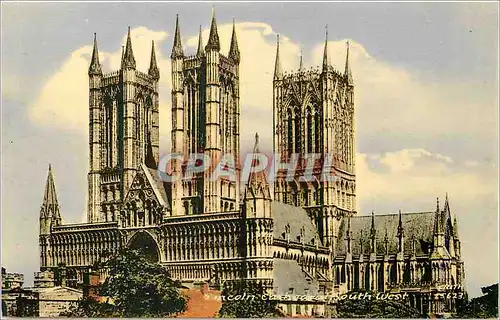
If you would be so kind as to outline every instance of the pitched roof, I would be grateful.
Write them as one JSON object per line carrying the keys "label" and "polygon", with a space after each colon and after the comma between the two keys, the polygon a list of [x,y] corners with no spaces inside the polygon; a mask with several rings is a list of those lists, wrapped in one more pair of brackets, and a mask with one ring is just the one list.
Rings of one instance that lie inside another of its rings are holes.
{"label": "pitched roof", "polygon": [[274,266],[273,273],[273,290],[276,295],[284,295],[288,293],[290,288],[293,288],[292,295],[304,295],[308,294],[313,295],[318,294],[319,286],[316,281],[308,277],[306,273],[302,269],[295,260],[290,260],[278,258],[274,258],[273,261]]}
{"label": "pitched roof", "polygon": [[304,242],[307,244],[311,244],[313,239],[316,237],[317,231],[305,209],[282,203],[273,201],[272,204],[272,211],[274,223],[274,238],[283,239],[283,233],[285,233],[285,228],[287,224],[290,226],[290,240],[296,242],[300,242],[296,237],[300,235],[302,226],[304,229]]}
{"label": "pitched roof", "polygon": [[166,192],[165,187],[164,181],[161,180],[158,170],[149,168],[144,164],[141,165],[149,182],[160,204],[170,209],[169,203]]}
{"label": "pitched roof", "polygon": [[[419,213],[402,213],[402,221],[404,233],[404,254],[411,254],[411,248],[412,236],[416,241],[415,247],[417,255],[429,253],[427,249],[428,244],[432,244],[433,234],[434,212],[421,212]],[[375,222],[377,254],[385,254],[385,248],[384,238],[387,230],[388,244],[388,248],[389,254],[395,254],[398,250],[398,240],[397,236],[398,226],[398,213],[393,214],[375,215],[374,222]],[[368,254],[370,246],[370,238],[371,218],[370,214],[365,216],[357,216],[351,217],[351,246],[353,255],[359,255],[362,241],[363,254]],[[347,225],[347,220],[343,218],[340,224],[336,249],[336,254],[346,254],[345,241]],[[361,234],[363,234],[363,238],[361,240]]]}

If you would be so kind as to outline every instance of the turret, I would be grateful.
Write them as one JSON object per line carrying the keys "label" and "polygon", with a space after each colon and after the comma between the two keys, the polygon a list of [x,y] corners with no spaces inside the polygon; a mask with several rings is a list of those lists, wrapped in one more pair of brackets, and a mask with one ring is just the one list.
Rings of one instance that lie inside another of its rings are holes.
{"label": "turret", "polygon": [[[172,77],[172,89],[171,93],[172,101],[172,111],[171,152],[181,154],[186,157],[185,142],[184,113],[185,115],[184,102],[184,56],[181,41],[179,19],[177,14],[175,23],[174,40],[171,55]],[[185,211],[182,204],[183,189],[182,182],[178,180],[172,183],[172,215],[182,215]],[[173,174],[180,175],[182,168],[182,161],[175,161],[173,164]]]}
{"label": "turret", "polygon": [[[221,153],[221,145],[220,92],[219,70],[220,60],[220,45],[215,14],[213,10],[208,42],[205,48],[206,62],[206,75],[205,112],[206,133],[205,138],[205,153],[211,160],[213,164],[220,160]],[[208,169],[204,181],[204,188],[205,192],[203,201],[204,207],[204,212],[221,212],[221,201],[220,197],[221,183],[221,179],[210,179]]]}
{"label": "turret", "polygon": [[149,65],[148,73],[151,77],[153,79],[156,81],[157,81],[160,79],[160,75],[159,70],[157,64],[155,49],[155,44],[153,40],[152,43],[151,56],[150,63],[150,67]]}
{"label": "turret", "polygon": [[443,214],[439,206],[439,199],[438,197],[436,207],[436,211],[434,215],[433,240],[433,249],[431,255],[431,259],[437,259],[450,258],[449,253],[445,247],[445,227],[443,219]]}
{"label": "turret", "polygon": [[240,52],[238,47],[237,36],[236,37],[235,23],[233,19],[233,26],[231,42],[229,53],[229,58],[230,58],[235,62],[238,64],[240,63]]}
{"label": "turret", "polygon": [[60,225],[62,221],[61,216],[59,211],[59,207],[56,189],[53,175],[50,163],[49,165],[48,173],[42,205],[40,211],[40,235],[47,235],[51,233],[52,227]]}

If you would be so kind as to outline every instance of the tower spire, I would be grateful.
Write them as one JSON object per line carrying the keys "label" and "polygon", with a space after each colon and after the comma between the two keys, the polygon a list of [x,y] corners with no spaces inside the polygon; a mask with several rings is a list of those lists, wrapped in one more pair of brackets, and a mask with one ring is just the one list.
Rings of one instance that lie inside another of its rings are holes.
{"label": "tower spire", "polygon": [[43,202],[41,207],[40,218],[46,218],[50,220],[55,220],[57,224],[60,222],[61,218],[59,210],[59,206],[55,184],[51,166],[49,163],[48,172],[44,194]]}
{"label": "tower spire", "polygon": [[99,60],[98,48],[97,41],[96,33],[94,33],[93,53],[92,52],[91,62],[89,68],[89,72],[88,70],[89,75],[101,75],[102,73],[102,69]]}
{"label": "tower spire", "polygon": [[197,56],[200,57],[204,55],[204,51],[202,37],[202,27],[200,24],[199,32],[198,45],[197,52]]}
{"label": "tower spire", "polygon": [[176,20],[174,36],[174,41],[171,56],[172,59],[184,56],[183,51],[181,40],[179,24],[179,17],[177,13],[176,18]]}
{"label": "tower spire", "polygon": [[282,74],[281,64],[280,59],[280,50],[279,45],[280,47],[279,33],[277,36],[277,43],[276,56],[275,63],[274,78],[275,80],[281,78]]}
{"label": "tower spire", "polygon": [[158,81],[160,77],[159,69],[158,68],[156,59],[155,46],[154,40],[153,39],[152,44],[151,54],[150,65],[148,70],[148,74],[155,80]]}
{"label": "tower spire", "polygon": [[207,51],[211,50],[220,51],[220,44],[219,39],[215,14],[215,8],[213,8],[212,11],[212,17],[210,30],[209,37],[205,50]]}
{"label": "tower spire", "polygon": [[349,86],[353,86],[354,85],[350,65],[349,57],[350,45],[349,41],[346,42],[347,48],[346,56],[345,71],[345,76],[347,79],[348,84]]}
{"label": "tower spire", "polygon": [[136,63],[132,48],[131,35],[130,31],[130,27],[129,25],[128,30],[127,40],[126,43],[125,50],[122,61],[122,69],[129,68],[135,69],[136,67]]}
{"label": "tower spire", "polygon": [[233,26],[231,42],[229,53],[229,58],[234,59],[232,60],[239,64],[240,60],[240,52],[238,46],[237,38],[236,34],[234,18],[233,21]]}
{"label": "tower spire", "polygon": [[327,71],[328,69],[328,64],[329,66],[328,59],[328,26],[326,26],[325,37],[324,51],[323,58],[323,71]]}

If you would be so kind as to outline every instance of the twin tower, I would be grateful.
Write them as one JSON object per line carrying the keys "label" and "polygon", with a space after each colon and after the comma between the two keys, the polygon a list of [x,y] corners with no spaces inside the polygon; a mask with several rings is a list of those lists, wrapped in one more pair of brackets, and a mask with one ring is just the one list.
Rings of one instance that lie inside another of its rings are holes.
{"label": "twin tower", "polygon": [[[284,73],[281,67],[278,42],[273,85],[274,133],[274,151],[281,155],[284,162],[290,163],[295,153],[303,155],[312,153],[321,154],[318,163],[334,180],[323,181],[321,173],[314,171],[315,181],[304,182],[298,178],[291,181],[278,174],[274,190],[276,200],[308,209],[326,241],[334,236],[333,218],[355,214],[355,190],[354,87],[347,54],[345,72],[337,72],[328,63],[328,44],[325,40],[323,67],[317,70],[304,70],[301,65],[297,72]],[[179,180],[164,187],[169,199],[169,214],[173,216],[206,213],[239,212],[241,203],[240,180],[240,80],[239,75],[240,53],[234,24],[228,56],[222,54],[215,15],[212,16],[208,41],[204,47],[200,29],[197,52],[186,56],[182,45],[179,22],[177,17],[171,55],[172,75],[172,112],[171,153],[183,154],[187,160],[190,154],[203,153],[211,159],[219,159],[227,153],[235,156],[234,168],[238,178],[235,182],[223,177],[212,181],[203,172],[188,180]],[[137,70],[129,31],[120,70],[108,73],[102,73],[96,40],[89,69],[90,159],[88,209],[88,222],[116,221],[133,179],[142,166],[157,168],[159,161],[159,109],[158,84],[160,77],[153,42],[149,69],[146,74]],[[186,163],[173,163],[173,174],[184,174]],[[303,162],[299,161],[294,177],[304,172]]]}
{"label": "twin tower", "polygon": [[[150,65],[147,74],[137,70],[129,28],[120,70],[103,74],[98,54],[97,43],[95,39],[89,72],[89,104],[90,126],[89,138],[90,158],[88,181],[88,222],[102,222],[118,220],[122,205],[134,177],[143,165],[156,169],[159,162],[159,112],[158,83],[161,75],[157,65],[154,42],[152,46]],[[239,97],[239,70],[240,54],[234,24],[229,55],[222,55],[215,16],[213,14],[207,43],[204,47],[200,30],[198,49],[195,55],[185,55],[181,40],[179,21],[177,17],[171,57],[172,69],[172,153],[183,154],[187,160],[190,154],[204,153],[212,159],[219,159],[224,154],[231,154],[237,157],[233,170],[240,176],[239,154],[240,148],[239,141],[240,131],[239,116],[240,112]],[[188,180],[175,182],[164,187],[170,201],[170,215],[186,215],[200,213],[239,211],[240,183],[223,178],[213,181],[201,173]],[[185,163],[176,163],[173,168],[175,174],[185,170]]]}

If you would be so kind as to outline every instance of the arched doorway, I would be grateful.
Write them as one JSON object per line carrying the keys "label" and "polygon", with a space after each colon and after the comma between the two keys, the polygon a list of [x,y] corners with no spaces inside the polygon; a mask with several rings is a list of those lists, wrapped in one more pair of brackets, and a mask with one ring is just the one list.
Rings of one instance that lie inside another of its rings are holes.
{"label": "arched doorway", "polygon": [[133,250],[137,250],[142,255],[150,262],[159,262],[159,252],[158,247],[155,241],[149,233],[142,231],[137,232],[132,238],[129,243],[129,248]]}

